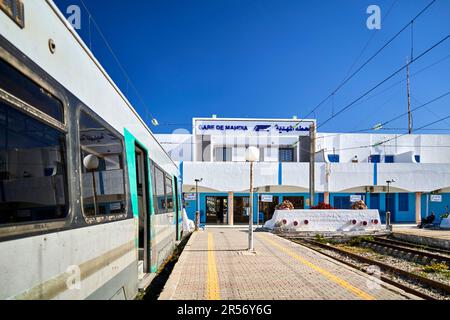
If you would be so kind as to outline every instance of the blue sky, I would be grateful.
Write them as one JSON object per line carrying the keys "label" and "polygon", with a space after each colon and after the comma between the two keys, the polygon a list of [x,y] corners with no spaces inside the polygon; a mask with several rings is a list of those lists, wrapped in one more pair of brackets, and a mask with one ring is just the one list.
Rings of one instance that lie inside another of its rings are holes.
{"label": "blue sky", "polygon": [[[152,128],[155,133],[170,133],[179,128],[191,130],[192,117],[208,117],[216,113],[219,117],[289,118],[293,116],[304,117],[324,98],[329,95],[350,72],[356,69],[432,0],[327,0],[315,1],[285,0],[129,0],[83,0],[100,27],[153,115],[161,125]],[[406,83],[391,86],[406,78],[406,73],[402,72],[374,92],[372,98],[347,110],[318,129],[323,132],[344,132],[369,128],[407,111]],[[311,116],[318,119],[319,125],[333,115],[333,108],[337,112],[404,64],[411,51],[411,31],[408,29],[337,93],[333,101],[328,101]],[[450,38],[411,66],[412,105],[416,107],[450,91]],[[417,56],[450,33],[450,0],[438,0],[414,24],[414,51]],[[90,33],[88,14],[82,8],[82,26],[79,32],[86,43],[92,43],[92,50],[121,89],[125,92],[143,118],[150,119],[145,107],[127,86],[126,80],[96,30],[92,26]],[[450,115],[450,95],[443,99],[424,108],[414,114],[414,124],[416,128]],[[379,5],[382,11],[382,30],[370,30],[366,27],[367,7],[372,4]],[[408,121],[406,116],[388,125],[392,132],[404,132]],[[449,129],[445,131],[421,131],[427,133],[450,133],[450,120],[433,125],[430,129]],[[64,13],[70,4],[82,5],[80,0],[54,0]],[[415,75],[419,71],[439,61],[439,63]]]}

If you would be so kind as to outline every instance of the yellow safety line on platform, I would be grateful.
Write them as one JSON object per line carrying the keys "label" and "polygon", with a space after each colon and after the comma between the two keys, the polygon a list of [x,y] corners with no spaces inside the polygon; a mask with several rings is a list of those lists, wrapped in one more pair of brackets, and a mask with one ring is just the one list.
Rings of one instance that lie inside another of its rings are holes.
{"label": "yellow safety line on platform", "polygon": [[365,300],[375,300],[374,297],[359,289],[353,286],[346,281],[334,275],[328,271],[314,264],[287,248],[279,244],[265,236],[260,235],[260,237],[271,244],[292,257],[303,264],[318,272],[327,278],[332,281],[351,292],[355,294],[359,297]]}
{"label": "yellow safety line on platform", "polygon": [[208,233],[208,263],[207,282],[206,287],[207,285],[207,300],[220,300],[220,294],[218,274],[214,249],[214,238],[212,233]]}

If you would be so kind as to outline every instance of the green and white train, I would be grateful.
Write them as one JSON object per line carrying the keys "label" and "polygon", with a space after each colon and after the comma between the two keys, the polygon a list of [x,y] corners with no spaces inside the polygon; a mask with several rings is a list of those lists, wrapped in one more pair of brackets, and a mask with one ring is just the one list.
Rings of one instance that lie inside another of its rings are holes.
{"label": "green and white train", "polygon": [[181,219],[179,170],[157,141],[150,130],[55,5],[51,0],[0,0],[0,272],[0,299],[133,299],[137,296],[139,279],[156,271],[170,255],[181,235]]}

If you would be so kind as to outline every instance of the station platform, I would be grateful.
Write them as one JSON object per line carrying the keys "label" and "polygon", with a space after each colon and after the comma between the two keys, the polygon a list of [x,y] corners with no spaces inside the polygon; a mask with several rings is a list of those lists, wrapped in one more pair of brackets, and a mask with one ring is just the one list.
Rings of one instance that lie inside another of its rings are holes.
{"label": "station platform", "polygon": [[216,227],[197,232],[192,235],[164,288],[159,300],[405,300],[417,298],[401,290],[304,247],[267,232],[255,232],[255,253],[251,253],[246,250],[248,242],[248,229],[230,228],[220,228]]}
{"label": "station platform", "polygon": [[393,225],[393,231],[392,236],[400,240],[408,241],[419,244],[434,247],[446,249],[450,250],[450,230],[444,230],[422,229],[417,228],[417,226],[409,226]]}

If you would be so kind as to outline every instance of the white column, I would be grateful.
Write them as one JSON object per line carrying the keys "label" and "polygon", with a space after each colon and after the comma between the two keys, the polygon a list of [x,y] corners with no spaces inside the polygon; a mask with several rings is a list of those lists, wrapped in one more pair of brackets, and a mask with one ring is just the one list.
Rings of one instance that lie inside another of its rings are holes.
{"label": "white column", "polygon": [[419,224],[420,224],[422,219],[421,210],[421,193],[416,193],[416,223]]}

